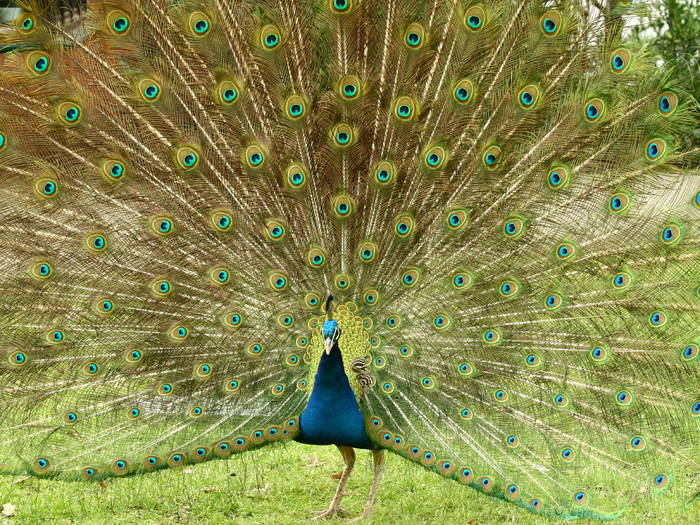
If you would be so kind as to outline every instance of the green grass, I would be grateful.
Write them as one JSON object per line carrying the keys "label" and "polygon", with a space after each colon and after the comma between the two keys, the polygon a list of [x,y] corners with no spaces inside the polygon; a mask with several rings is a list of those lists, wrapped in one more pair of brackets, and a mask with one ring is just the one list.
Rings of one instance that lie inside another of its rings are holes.
{"label": "green grass", "polygon": [[[292,443],[283,446],[269,447],[238,456],[228,461],[213,461],[206,464],[166,470],[151,474],[111,480],[103,486],[86,482],[61,482],[36,478],[0,477],[0,506],[9,502],[17,507],[11,517],[0,516],[0,524],[50,523],[54,524],[165,524],[176,523],[209,524],[296,524],[304,522],[316,511],[327,507],[338,483],[330,475],[341,471],[342,461],[335,447],[315,447]],[[499,500],[495,500],[411,463],[395,455],[387,455],[387,467],[372,518],[364,523],[389,524],[502,524],[506,523],[553,524],[559,521],[537,516]],[[700,502],[688,508],[665,507],[663,498],[657,500],[654,506],[631,508],[620,518],[610,523],[640,525],[653,523],[700,524]],[[362,511],[371,483],[371,455],[360,450],[354,474],[349,481],[343,505],[354,517]],[[337,524],[344,520],[334,519],[324,523]]]}

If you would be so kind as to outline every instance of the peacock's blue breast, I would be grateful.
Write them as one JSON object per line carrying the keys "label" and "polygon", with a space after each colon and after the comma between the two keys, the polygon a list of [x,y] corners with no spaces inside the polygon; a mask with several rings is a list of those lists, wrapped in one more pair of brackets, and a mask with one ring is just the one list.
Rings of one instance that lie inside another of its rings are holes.
{"label": "peacock's blue breast", "polygon": [[314,386],[308,403],[300,417],[300,431],[295,440],[303,443],[319,445],[341,445],[367,449],[375,449],[365,432],[363,415],[360,411],[355,394],[351,388],[343,367],[342,356],[337,343],[329,355],[323,353],[314,382]]}

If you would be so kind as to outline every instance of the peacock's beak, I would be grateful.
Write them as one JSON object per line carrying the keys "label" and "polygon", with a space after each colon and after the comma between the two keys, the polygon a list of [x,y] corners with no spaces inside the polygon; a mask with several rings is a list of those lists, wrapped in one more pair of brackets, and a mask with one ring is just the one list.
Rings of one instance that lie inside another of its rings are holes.
{"label": "peacock's beak", "polygon": [[325,351],[326,355],[330,355],[333,345],[333,340],[331,337],[327,337],[326,339],[325,337]]}

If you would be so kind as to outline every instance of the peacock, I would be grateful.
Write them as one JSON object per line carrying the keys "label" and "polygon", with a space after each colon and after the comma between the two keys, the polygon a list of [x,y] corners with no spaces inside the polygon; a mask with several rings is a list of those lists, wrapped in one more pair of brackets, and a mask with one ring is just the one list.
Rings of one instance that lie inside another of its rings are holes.
{"label": "peacock", "polygon": [[557,0],[115,0],[92,1],[70,28],[48,12],[43,1],[21,0],[21,15],[1,32],[5,53],[0,79],[0,464],[4,473],[96,482],[235,456],[266,445],[296,442],[337,447],[345,464],[332,502],[319,518],[345,514],[340,504],[358,449],[371,451],[375,475],[362,518],[369,516],[379,491],[387,451],[494,498],[550,517],[614,519],[633,501],[687,503],[700,486],[700,151],[687,137],[698,124],[697,105],[672,68],[658,65],[652,52],[629,35],[646,7],[633,0],[611,0],[603,5]]}

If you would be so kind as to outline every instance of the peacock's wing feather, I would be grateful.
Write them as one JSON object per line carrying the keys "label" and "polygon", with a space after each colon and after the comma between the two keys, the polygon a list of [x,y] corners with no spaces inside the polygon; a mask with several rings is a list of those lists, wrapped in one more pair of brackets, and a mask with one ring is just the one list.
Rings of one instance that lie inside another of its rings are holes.
{"label": "peacock's wing feather", "polygon": [[[8,56],[0,76],[0,164],[4,173],[0,194],[0,304],[2,319],[2,464],[45,474],[99,476],[169,465],[214,457],[292,435],[323,347],[319,326],[326,294],[336,295],[344,361],[375,442],[473,487],[536,511],[566,516],[607,517],[631,500],[667,490],[683,502],[697,484],[700,414],[698,353],[700,181],[688,166],[696,152],[685,145],[685,131],[698,124],[692,101],[641,47],[622,40],[625,23],[641,9],[625,1],[587,14],[568,4],[531,1],[482,3],[333,0],[300,2],[134,1],[105,2],[93,8],[79,37],[45,19],[29,4],[30,27],[15,26],[29,46]],[[367,355],[374,382],[366,397],[346,358]]]}

